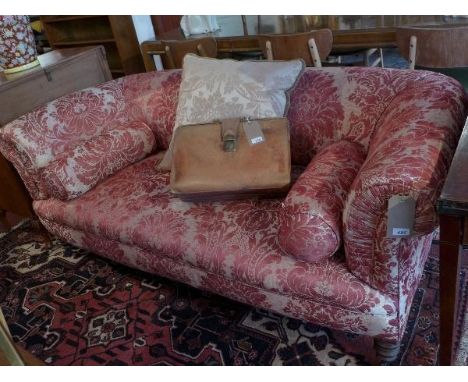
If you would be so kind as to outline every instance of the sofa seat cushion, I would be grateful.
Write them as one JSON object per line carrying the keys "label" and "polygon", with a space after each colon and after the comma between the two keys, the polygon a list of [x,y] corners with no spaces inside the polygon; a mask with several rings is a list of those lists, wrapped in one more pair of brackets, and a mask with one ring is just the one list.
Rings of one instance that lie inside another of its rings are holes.
{"label": "sofa seat cushion", "polygon": [[342,214],[345,202],[352,183],[366,157],[363,147],[357,143],[342,140],[328,146],[317,154],[290,190],[282,206],[279,216],[279,244],[285,252],[299,259],[309,262],[317,262],[333,255],[340,247],[342,240]]}
{"label": "sofa seat cushion", "polygon": [[[169,191],[169,173],[154,171],[161,155],[149,157],[119,172],[80,197],[66,202],[54,199],[33,202],[35,211],[44,222],[50,222],[105,239],[136,247],[154,255],[155,259],[165,258],[197,268],[213,274],[286,295],[300,296],[318,301],[327,301],[331,308],[335,305],[362,312],[385,315],[395,313],[395,301],[364,284],[348,271],[343,256],[339,254],[321,262],[312,264],[292,258],[283,254],[277,243],[278,225],[278,212],[282,199],[253,201],[253,200],[207,203],[188,203],[172,196]],[[327,316],[333,313],[323,312]]]}
{"label": "sofa seat cushion", "polygon": [[134,121],[112,129],[90,140],[77,144],[74,148],[62,153],[59,158],[40,170],[42,181],[47,193],[51,197],[63,200],[70,200],[88,191],[101,181],[116,172],[130,165],[139,161],[151,153],[155,145],[155,138],[153,132],[144,122]]}

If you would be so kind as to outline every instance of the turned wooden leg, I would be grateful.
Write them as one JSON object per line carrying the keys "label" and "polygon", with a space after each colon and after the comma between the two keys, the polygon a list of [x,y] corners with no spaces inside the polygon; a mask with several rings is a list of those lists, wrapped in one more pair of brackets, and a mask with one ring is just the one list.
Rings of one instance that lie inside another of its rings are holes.
{"label": "turned wooden leg", "polygon": [[400,349],[400,342],[391,342],[379,339],[374,339],[374,347],[378,360],[382,362],[390,362],[394,361],[397,357],[399,353]]}

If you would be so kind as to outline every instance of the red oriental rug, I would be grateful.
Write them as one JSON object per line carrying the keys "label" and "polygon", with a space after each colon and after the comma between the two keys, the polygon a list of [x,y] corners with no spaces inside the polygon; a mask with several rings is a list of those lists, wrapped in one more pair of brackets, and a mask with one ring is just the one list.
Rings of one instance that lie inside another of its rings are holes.
{"label": "red oriental rug", "polygon": [[[37,241],[38,232],[27,222],[0,238],[0,305],[15,341],[49,365],[366,365],[375,363],[372,348],[372,341],[369,337],[344,333],[251,307],[162,278],[129,269],[57,240],[47,249]],[[426,265],[423,279],[416,293],[400,353],[394,365],[433,365],[438,363],[438,247],[434,244],[432,253]],[[460,346],[457,357],[458,364],[468,365],[468,323],[462,319],[466,315],[468,295],[467,271],[464,267],[461,277],[461,312],[458,335]]]}

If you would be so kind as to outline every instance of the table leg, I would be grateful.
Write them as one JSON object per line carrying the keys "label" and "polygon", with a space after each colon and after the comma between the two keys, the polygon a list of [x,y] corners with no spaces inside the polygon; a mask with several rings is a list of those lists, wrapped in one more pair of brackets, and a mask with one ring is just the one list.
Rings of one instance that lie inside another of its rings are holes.
{"label": "table leg", "polygon": [[451,365],[454,354],[453,346],[456,329],[459,275],[463,226],[463,218],[445,215],[441,215],[440,218],[440,300],[440,346],[439,351],[440,365]]}

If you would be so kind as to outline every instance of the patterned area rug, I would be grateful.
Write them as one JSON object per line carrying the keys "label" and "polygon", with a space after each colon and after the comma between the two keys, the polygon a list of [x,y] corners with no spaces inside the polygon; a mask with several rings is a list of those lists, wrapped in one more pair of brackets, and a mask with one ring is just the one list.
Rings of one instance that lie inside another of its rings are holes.
{"label": "patterned area rug", "polygon": [[[254,308],[174,282],[123,267],[85,251],[56,240],[50,250],[38,242],[38,232],[27,222],[0,238],[0,304],[16,342],[50,365],[362,365],[375,364],[371,339],[365,336],[347,334]],[[433,365],[438,363],[438,247],[434,245],[432,254],[426,266],[423,279],[415,297],[400,353],[394,365]],[[458,353],[458,364],[468,365],[468,323],[460,319],[459,329],[461,347]],[[467,272],[465,268],[462,273],[462,309],[465,313],[468,296]]]}

